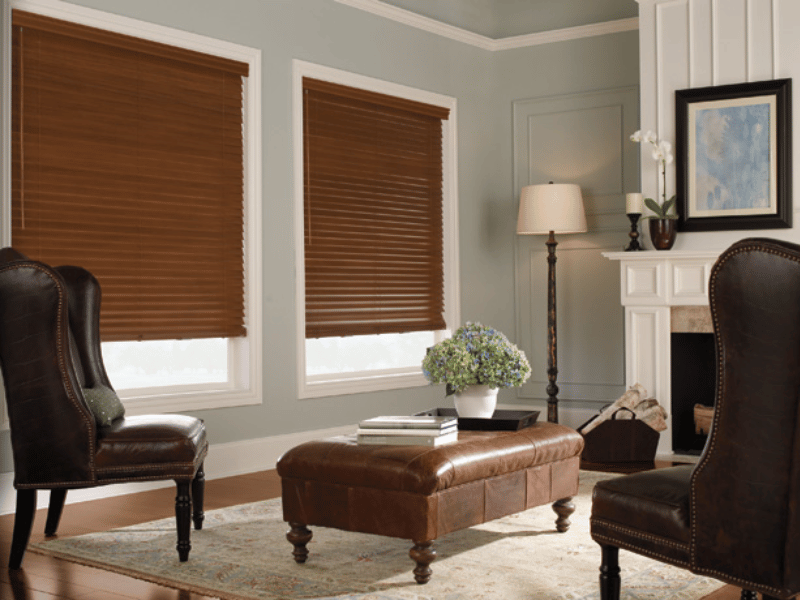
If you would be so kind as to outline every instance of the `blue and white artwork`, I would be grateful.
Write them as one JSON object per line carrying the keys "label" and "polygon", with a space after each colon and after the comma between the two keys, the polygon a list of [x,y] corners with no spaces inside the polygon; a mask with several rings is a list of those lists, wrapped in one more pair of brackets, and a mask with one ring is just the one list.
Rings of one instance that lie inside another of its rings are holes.
{"label": "blue and white artwork", "polygon": [[698,109],[695,115],[694,202],[689,211],[699,215],[754,214],[774,211],[774,205],[771,172],[771,103],[751,103],[750,104]]}

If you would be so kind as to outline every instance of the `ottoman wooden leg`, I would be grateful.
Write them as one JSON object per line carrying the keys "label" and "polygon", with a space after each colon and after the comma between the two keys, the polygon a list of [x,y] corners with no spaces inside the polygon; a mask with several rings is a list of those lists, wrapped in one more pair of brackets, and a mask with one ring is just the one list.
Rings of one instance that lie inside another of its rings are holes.
{"label": "ottoman wooden leg", "polygon": [[414,572],[415,579],[418,584],[426,584],[430,579],[432,572],[429,566],[436,558],[436,551],[432,549],[433,541],[426,541],[422,542],[414,541],[415,544],[409,552],[411,559],[415,561],[416,565]]}
{"label": "ottoman wooden leg", "polygon": [[575,505],[570,497],[558,500],[552,505],[553,510],[557,513],[558,517],[556,523],[557,531],[562,533],[567,531],[571,524],[569,517],[575,510]]}
{"label": "ottoman wooden leg", "polygon": [[286,537],[289,542],[293,544],[294,548],[292,553],[297,563],[305,563],[309,552],[306,546],[313,536],[312,532],[303,524],[290,522],[291,529],[287,532]]}

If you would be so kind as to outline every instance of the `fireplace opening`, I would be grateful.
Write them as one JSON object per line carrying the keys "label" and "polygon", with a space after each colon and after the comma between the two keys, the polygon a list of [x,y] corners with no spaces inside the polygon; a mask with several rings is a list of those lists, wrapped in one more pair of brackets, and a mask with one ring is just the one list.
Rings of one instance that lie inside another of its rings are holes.
{"label": "fireplace opening", "polygon": [[714,333],[699,333],[671,332],[671,378],[672,394],[671,405],[672,443],[673,451],[679,454],[700,455],[707,439],[707,434],[698,434],[695,429],[694,406],[698,404],[713,406],[715,398],[716,363]]}

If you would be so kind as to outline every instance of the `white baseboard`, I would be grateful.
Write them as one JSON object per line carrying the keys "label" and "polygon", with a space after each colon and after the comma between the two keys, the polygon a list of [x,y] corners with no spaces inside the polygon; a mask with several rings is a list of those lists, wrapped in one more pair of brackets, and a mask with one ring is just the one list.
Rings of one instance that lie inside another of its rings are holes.
{"label": "white baseboard", "polygon": [[[275,464],[281,455],[296,445],[315,439],[353,433],[355,432],[355,425],[295,433],[256,439],[211,445],[204,467],[207,480],[215,479],[275,468]],[[77,490],[70,490],[67,496],[67,504],[87,501],[140,492],[175,485],[170,481],[117,484]],[[13,486],[13,473],[0,473],[0,515],[15,513],[16,494]],[[37,500],[37,508],[46,508],[49,501],[49,493],[39,493]]]}

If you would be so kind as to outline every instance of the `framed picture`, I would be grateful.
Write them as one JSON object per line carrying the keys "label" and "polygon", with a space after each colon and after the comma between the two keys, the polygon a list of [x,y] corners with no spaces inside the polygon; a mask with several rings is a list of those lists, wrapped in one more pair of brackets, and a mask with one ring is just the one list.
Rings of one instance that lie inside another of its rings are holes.
{"label": "framed picture", "polygon": [[686,231],[787,228],[792,226],[791,169],[791,78],[751,83],[679,90],[675,92],[676,114],[676,164],[679,230]]}

